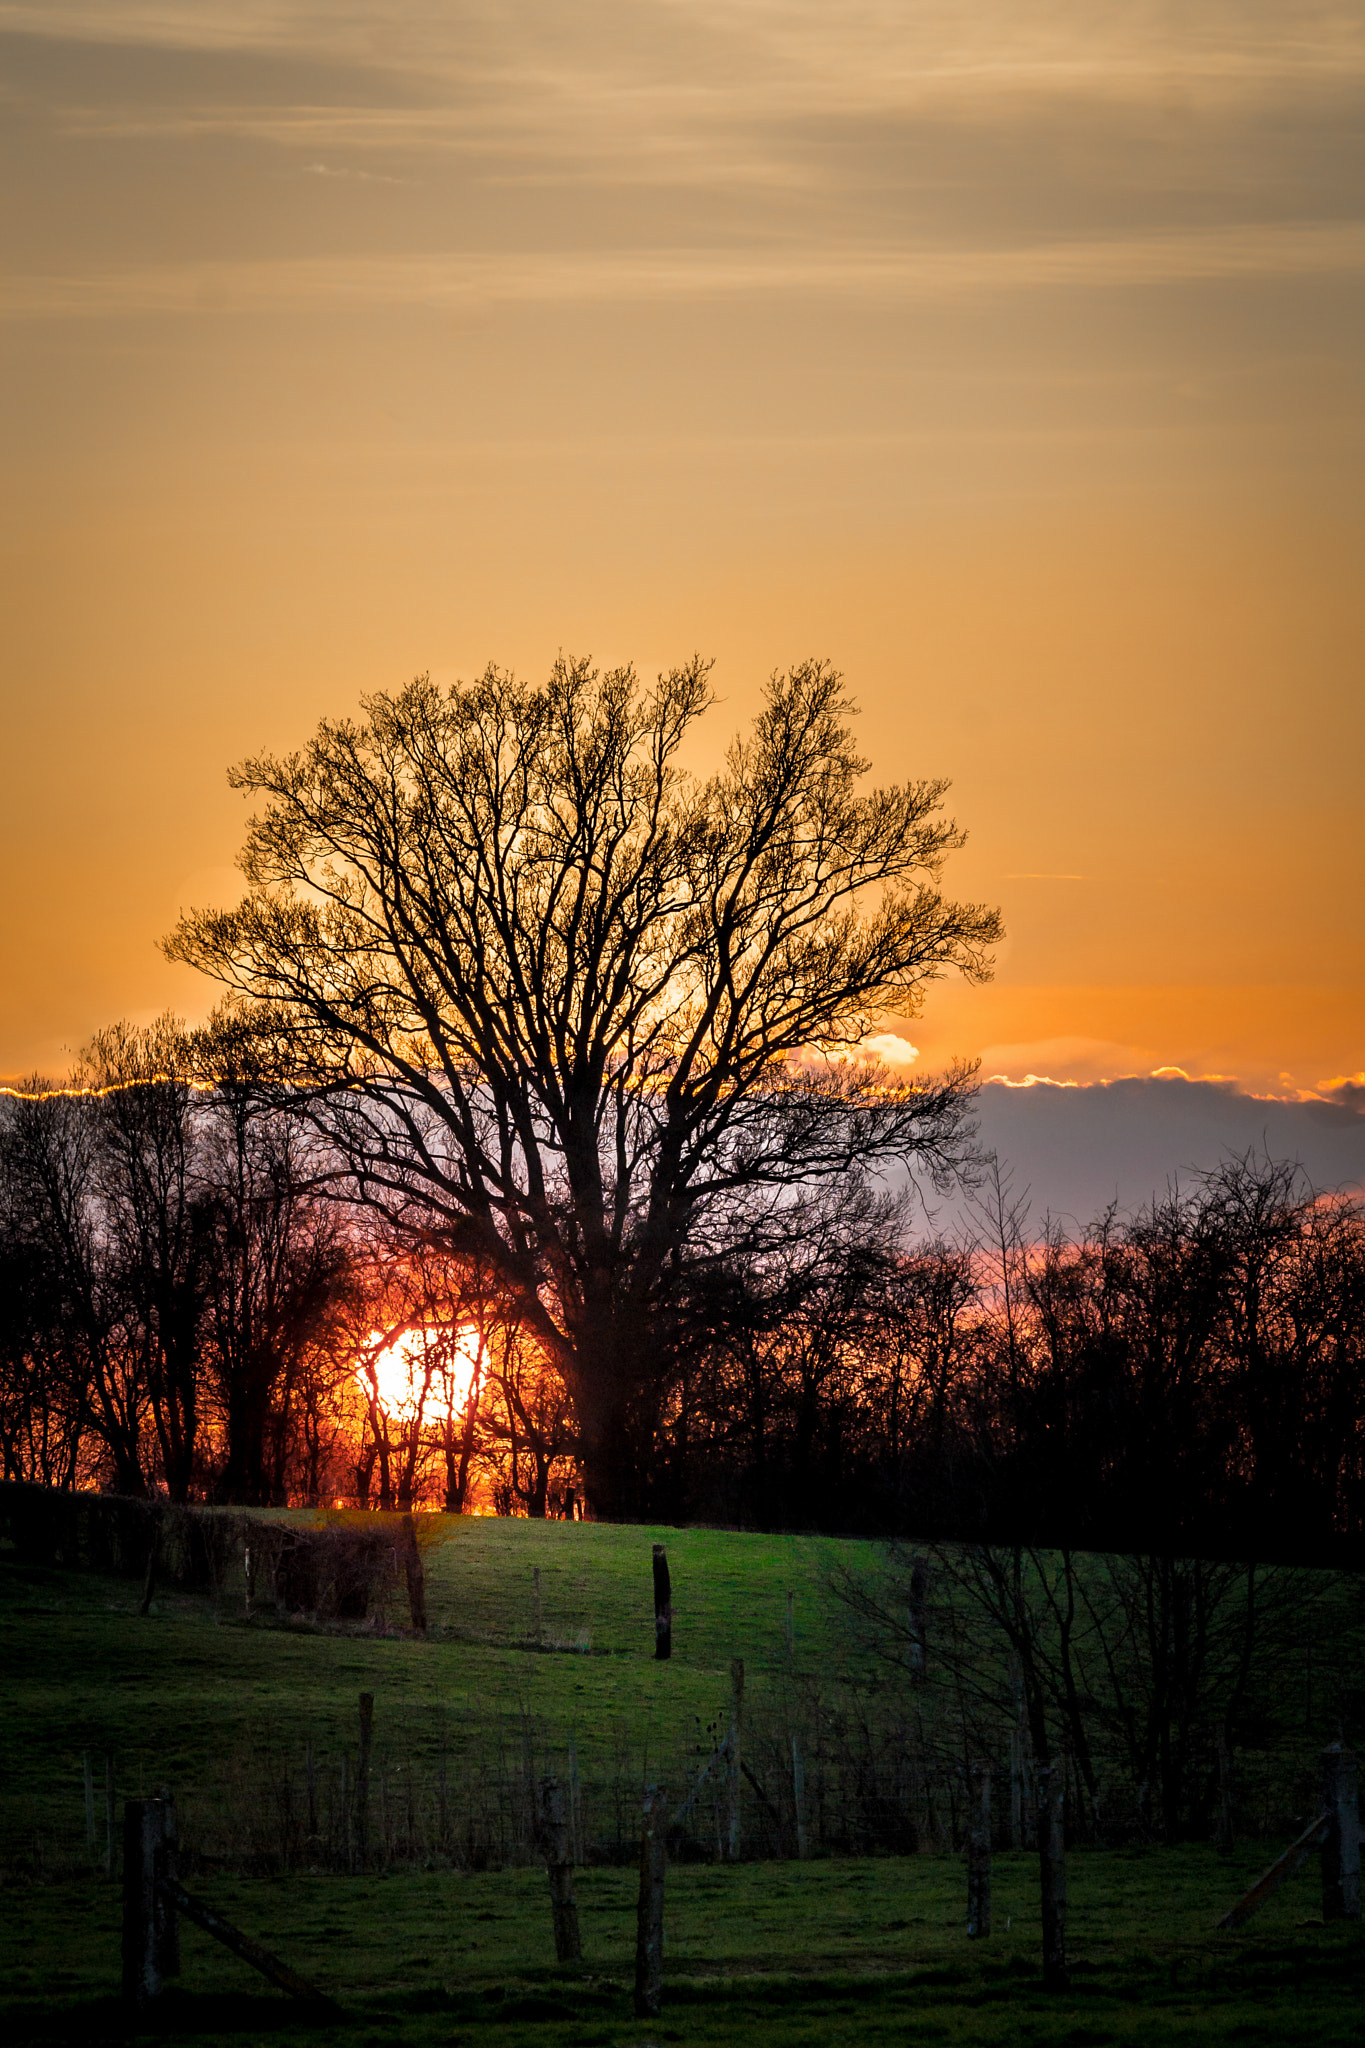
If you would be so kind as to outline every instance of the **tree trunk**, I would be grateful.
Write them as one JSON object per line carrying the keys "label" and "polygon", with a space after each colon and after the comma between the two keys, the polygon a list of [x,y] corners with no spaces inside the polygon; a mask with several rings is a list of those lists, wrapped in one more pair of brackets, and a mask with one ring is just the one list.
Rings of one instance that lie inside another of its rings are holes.
{"label": "tree trunk", "polygon": [[564,1371],[580,1434],[582,1467],[589,1510],[595,1520],[639,1522],[648,1519],[658,1388],[651,1367],[658,1343],[645,1318],[605,1302],[585,1305],[575,1332],[575,1355]]}

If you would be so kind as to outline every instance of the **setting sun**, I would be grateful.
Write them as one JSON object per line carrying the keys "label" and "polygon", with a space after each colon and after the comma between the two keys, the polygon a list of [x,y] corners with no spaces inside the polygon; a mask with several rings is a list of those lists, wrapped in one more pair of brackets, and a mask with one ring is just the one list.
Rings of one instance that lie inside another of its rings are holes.
{"label": "setting sun", "polygon": [[[357,1376],[367,1385],[372,1379],[381,1408],[392,1418],[408,1414],[418,1405],[459,1410],[466,1405],[479,1363],[481,1338],[472,1327],[452,1333],[436,1328],[418,1328],[405,1331],[360,1363]],[[375,1332],[370,1342],[380,1343],[383,1332]]]}

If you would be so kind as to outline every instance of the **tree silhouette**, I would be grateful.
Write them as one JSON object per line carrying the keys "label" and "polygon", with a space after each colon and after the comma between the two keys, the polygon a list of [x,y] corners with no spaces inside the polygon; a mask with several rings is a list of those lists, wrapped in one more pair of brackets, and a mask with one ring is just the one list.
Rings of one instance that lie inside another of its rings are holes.
{"label": "tree silhouette", "polygon": [[542,688],[497,671],[444,692],[427,680],[365,702],[363,723],[324,721],[302,753],[247,761],[232,781],[263,800],[240,861],[251,888],[237,909],[186,915],[166,950],[223,982],[359,1192],[400,1231],[496,1271],[521,1320],[562,1374],[573,1405],[589,1501],[601,1517],[640,1514],[648,1504],[650,1458],[672,1367],[688,1337],[680,1305],[699,1265],[779,1245],[806,1226],[829,1184],[913,1160],[941,1178],[959,1148],[972,1075],[962,1067],[931,1084],[899,1084],[858,1050],[881,1010],[914,1013],[926,983],[951,968],[981,978],[1001,927],[993,909],[945,901],[937,886],[943,862],[963,837],[941,813],[944,783],[925,781],[863,793],[838,673],[813,661],[771,680],[754,726],[706,781],[683,771],[678,749],[710,701],[707,664],[697,658],[644,690],[633,673],[561,659]]}

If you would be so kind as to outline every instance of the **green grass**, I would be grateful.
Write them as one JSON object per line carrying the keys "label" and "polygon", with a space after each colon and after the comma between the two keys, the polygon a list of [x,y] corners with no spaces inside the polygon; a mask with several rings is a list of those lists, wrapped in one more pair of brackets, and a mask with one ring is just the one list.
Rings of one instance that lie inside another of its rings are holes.
{"label": "green grass", "polygon": [[798,1655],[807,1660],[846,1655],[849,1637],[843,1613],[827,1594],[826,1581],[835,1565],[872,1568],[883,1548],[872,1543],[811,1536],[775,1536],[702,1529],[621,1527],[599,1524],[432,1517],[441,1538],[426,1550],[430,1615],[444,1627],[504,1643],[528,1637],[533,1627],[532,1570],[540,1568],[546,1637],[571,1643],[586,1627],[594,1649],[651,1660],[654,1640],[651,1567],[652,1543],[667,1546],[674,1592],[674,1664],[700,1670],[725,1670],[731,1657],[741,1654],[755,1671],[784,1666],[786,1592],[795,1592]]}
{"label": "green grass", "polygon": [[[354,1748],[358,1691],[376,1695],[376,1766],[429,1768],[443,1755],[456,1786],[497,1750],[515,1773],[524,1731],[535,1730],[539,1768],[573,1732],[585,1773],[616,1774],[633,1820],[645,1745],[668,1773],[705,1748],[728,1703],[730,1658],[743,1655],[756,1712],[780,1704],[786,1686],[785,1595],[796,1592],[796,1680],[831,1700],[857,1669],[847,1616],[826,1588],[834,1565],[871,1566],[875,1547],[828,1540],[523,1522],[445,1521],[426,1554],[433,1635],[320,1632],[246,1621],[231,1587],[221,1603],[171,1595],[143,1620],[133,1583],[0,1563],[0,1843],[8,1876],[0,1913],[1,2038],[9,2042],[118,2038],[118,1890],[86,1873],[81,1750],[115,1751],[121,1796],[174,1785],[191,1838],[198,1814],[232,1812],[277,1757],[295,1767],[306,1741],[324,1761]],[[361,2047],[554,2042],[557,2048],[631,2048],[664,2041],[749,2047],[917,2041],[1097,2048],[1103,2044],[1360,2042],[1365,1974],[1361,1927],[1322,1927],[1312,1863],[1240,1936],[1216,1935],[1214,1921],[1279,1845],[1252,1845],[1225,1863],[1208,1850],[1073,1851],[1069,1861],[1074,1989],[1049,1999],[1039,1986],[1036,1870],[1026,1856],[997,1856],[993,1939],[965,1940],[963,1865],[951,1856],[676,1866],[668,1878],[666,2011],[656,2024],[630,2017],[634,1873],[600,1866],[578,1873],[586,1962],[577,1972],[555,1968],[544,1874],[536,1869],[406,1869],[381,1877],[196,1874],[191,1887],[339,1998],[347,2023],[305,2030],[307,2038]],[[191,1927],[184,1929],[185,1972],[155,2020],[159,2038],[240,2043],[301,2030],[306,2016]],[[667,1542],[675,1590],[675,1656],[668,1666],[653,1663],[650,1544]],[[551,1644],[590,1641],[591,1655],[534,1649],[533,1568],[540,1568],[544,1635]]]}
{"label": "green grass", "polygon": [[[220,1793],[225,1770],[269,1754],[296,1762],[308,1742],[324,1762],[355,1746],[357,1697],[363,1689],[376,1697],[376,1765],[430,1772],[443,1755],[455,1777],[470,1758],[519,1757],[524,1727],[534,1729],[537,1759],[559,1768],[571,1734],[586,1778],[621,1777],[621,1757],[654,1758],[680,1782],[682,1752],[708,1751],[729,1701],[731,1658],[745,1657],[749,1699],[758,1711],[784,1680],[786,1593],[795,1592],[797,1670],[821,1675],[848,1671],[852,1653],[844,1612],[826,1591],[831,1567],[849,1556],[871,1564],[874,1546],[823,1539],[435,1517],[426,1555],[431,1636],[295,1629],[244,1620],[240,1599],[164,1595],[140,1618],[135,1582],[0,1563],[0,1704],[13,1745],[13,1767],[0,1784],[0,1856],[28,1871],[55,1872],[83,1858],[82,1750],[115,1753],[119,1794],[137,1796],[169,1781],[194,1820]],[[664,1666],[653,1661],[652,1541],[667,1542],[675,1592],[674,1657]],[[543,1652],[534,1647],[533,1569],[540,1568],[544,1641],[591,1648]]]}
{"label": "green grass", "polygon": [[[589,1870],[577,1882],[586,1961],[575,1971],[554,1966],[545,1878],[530,1869],[471,1876],[419,1872],[383,1879],[216,1880],[212,1902],[336,1997],[346,2022],[307,2029],[310,2038],[347,2044],[566,2043],[572,2048],[668,2041],[705,2044],[889,2043],[906,2039],[1097,2048],[1102,2044],[1359,2042],[1365,1954],[1360,1927],[1322,1927],[1312,1877],[1299,1878],[1267,1908],[1251,1934],[1214,1934],[1210,1902],[1227,1900],[1255,1871],[1253,1855],[1225,1864],[1204,1849],[1132,1853],[1089,1852],[1070,1858],[1072,1992],[1048,1998],[1039,1985],[1036,1880],[1031,1858],[998,1856],[994,1876],[995,1930],[989,1942],[968,1943],[963,1927],[963,1874],[957,1859],[936,1857],[672,1870],[667,1885],[665,2014],[654,2024],[633,2020],[629,2002],[635,1880],[629,1871]],[[117,2034],[118,1902],[115,1888],[87,1880],[10,1892],[0,1931],[6,2041],[94,2038]],[[182,1977],[155,2023],[161,2038],[233,2042],[300,2026],[305,2016],[193,1928],[184,1929]]]}

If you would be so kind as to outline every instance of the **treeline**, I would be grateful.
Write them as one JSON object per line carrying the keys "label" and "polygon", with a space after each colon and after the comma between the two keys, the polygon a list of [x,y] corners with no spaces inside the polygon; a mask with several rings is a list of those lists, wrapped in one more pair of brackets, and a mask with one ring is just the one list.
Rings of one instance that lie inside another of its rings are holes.
{"label": "treeline", "polygon": [[[0,1106],[0,1479],[126,1495],[249,1505],[438,1506],[460,1512],[477,1497],[502,1512],[546,1512],[550,1467],[571,1450],[563,1392],[537,1364],[479,1273],[416,1245],[398,1247],[330,1159],[298,1109],[266,1086],[248,1044],[223,1025],[195,1034],[167,1018],[148,1028],[118,1026],[96,1037],[62,1087],[35,1078]],[[387,1405],[379,1365],[386,1347],[407,1337],[415,1348],[409,1399]]]}
{"label": "treeline", "polygon": [[791,1316],[734,1334],[682,1393],[671,1477],[681,1495],[760,1523],[947,1536],[966,1541],[1326,1561],[1358,1558],[1365,1531],[1365,1207],[1356,1199],[1317,1197],[1292,1166],[1250,1156],[1229,1162],[1125,1217],[1112,1210],[1074,1238],[1050,1225],[1035,1235],[997,1175],[977,1210],[978,1234],[848,1269]]}
{"label": "treeline", "polygon": [[[1365,1212],[1355,1200],[1316,1197],[1292,1167],[1249,1156],[1193,1180],[1133,1215],[1107,1214],[1079,1236],[1033,1225],[998,1173],[978,1192],[973,1233],[907,1248],[906,1211],[851,1175],[840,1193],[791,1207],[790,1233],[766,1229],[760,1251],[697,1256],[640,1366],[634,1434],[642,1500],[656,1518],[1074,1547],[1328,1561],[1355,1558],[1365,1531]],[[444,1245],[430,1218],[404,1236],[309,1123],[306,1104],[267,1086],[226,1027],[196,1037],[167,1022],[100,1035],[64,1091],[32,1086],[0,1112],[0,1470],[9,1480],[248,1505],[337,1503],[544,1515],[580,1511],[584,1477],[573,1391],[490,1271]],[[395,1392],[393,1346],[406,1346],[407,1377]]]}
{"label": "treeline", "polygon": [[299,1124],[263,1108],[249,1063],[234,1071],[231,1045],[219,1040],[211,1050],[167,1020],[145,1030],[119,1026],[96,1037],[64,1089],[35,1084],[8,1103],[0,1132],[0,1453],[5,1477],[63,1487],[103,1485],[118,1493],[265,1503],[319,1492],[333,1476],[363,1306],[363,1286],[342,1214],[315,1182]]}

